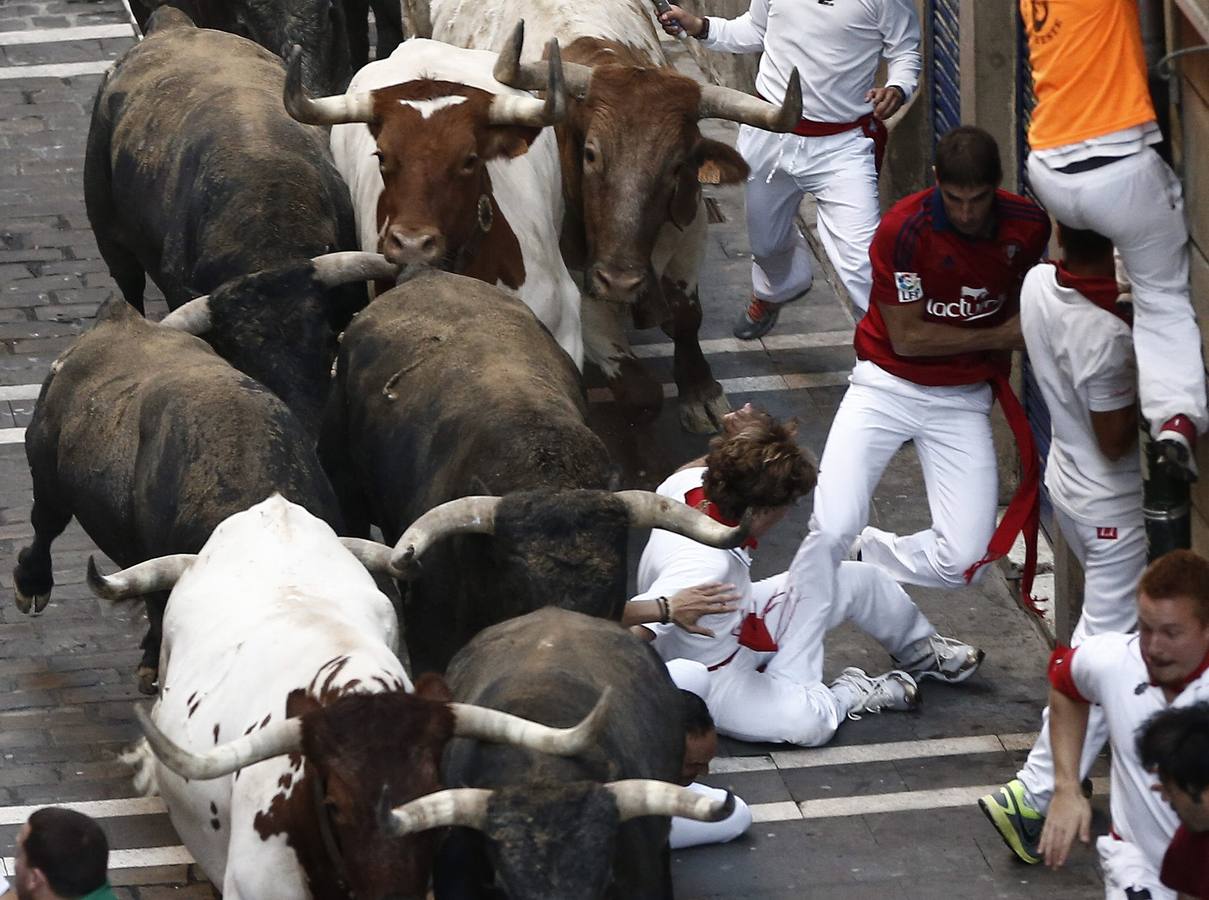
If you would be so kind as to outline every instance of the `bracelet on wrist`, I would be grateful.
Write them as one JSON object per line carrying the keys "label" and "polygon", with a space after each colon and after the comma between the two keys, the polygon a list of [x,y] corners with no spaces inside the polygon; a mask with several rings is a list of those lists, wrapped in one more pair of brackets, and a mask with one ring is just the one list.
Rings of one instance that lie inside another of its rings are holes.
{"label": "bracelet on wrist", "polygon": [[657,598],[660,611],[660,624],[668,624],[670,621],[670,601],[664,595]]}
{"label": "bracelet on wrist", "polygon": [[699,33],[693,36],[696,40],[704,40],[708,38],[709,34],[709,17],[702,17],[703,24]]}

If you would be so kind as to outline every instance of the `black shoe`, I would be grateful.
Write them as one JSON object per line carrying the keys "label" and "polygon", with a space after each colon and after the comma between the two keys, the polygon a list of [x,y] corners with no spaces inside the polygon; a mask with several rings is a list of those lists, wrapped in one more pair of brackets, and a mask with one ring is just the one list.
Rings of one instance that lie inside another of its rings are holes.
{"label": "black shoe", "polygon": [[733,331],[734,336],[741,340],[757,340],[766,335],[775,325],[779,315],[781,304],[768,302],[758,298],[753,295],[748,305],[737,321]]}

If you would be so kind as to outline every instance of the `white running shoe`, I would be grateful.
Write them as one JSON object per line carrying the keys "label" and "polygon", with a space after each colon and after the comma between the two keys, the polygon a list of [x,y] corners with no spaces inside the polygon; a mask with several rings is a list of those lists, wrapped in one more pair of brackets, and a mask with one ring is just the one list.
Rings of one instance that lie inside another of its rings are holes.
{"label": "white running shoe", "polygon": [[895,665],[908,672],[916,679],[931,678],[955,684],[966,680],[976,672],[985,656],[984,651],[955,639],[935,634],[911,644],[893,658]]}
{"label": "white running shoe", "polygon": [[855,693],[855,699],[848,712],[849,719],[859,719],[862,712],[876,714],[886,711],[909,711],[918,707],[921,699],[918,685],[911,675],[904,671],[892,670],[880,676],[870,676],[862,669],[848,666],[831,684],[832,689],[839,687]]}

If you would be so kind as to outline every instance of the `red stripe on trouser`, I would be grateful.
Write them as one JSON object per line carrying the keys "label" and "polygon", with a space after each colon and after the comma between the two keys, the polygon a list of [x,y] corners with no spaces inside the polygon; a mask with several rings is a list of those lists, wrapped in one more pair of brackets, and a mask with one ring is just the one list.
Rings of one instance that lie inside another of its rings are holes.
{"label": "red stripe on trouser", "polygon": [[964,572],[968,584],[981,566],[1003,557],[1010,551],[1017,535],[1023,533],[1026,548],[1021,587],[1021,598],[1027,607],[1040,615],[1032,590],[1037,560],[1037,543],[1040,507],[1040,464],[1025,411],[1014,394],[1006,375],[997,374],[990,381],[995,398],[999,402],[1016,442],[1021,462],[1020,482],[1003,518],[991,537],[985,556]]}

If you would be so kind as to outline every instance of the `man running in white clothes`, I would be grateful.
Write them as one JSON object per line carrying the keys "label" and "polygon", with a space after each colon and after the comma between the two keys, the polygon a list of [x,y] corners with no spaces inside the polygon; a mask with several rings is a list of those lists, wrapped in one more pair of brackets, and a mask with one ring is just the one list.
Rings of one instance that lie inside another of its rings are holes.
{"label": "man running in white clothes", "polygon": [[1138,366],[1141,411],[1165,461],[1183,478],[1196,478],[1195,441],[1209,424],[1201,338],[1190,300],[1188,238],[1179,179],[1152,147],[1162,140],[1149,90],[1137,0],[1020,0],[1037,103],[1029,128],[1028,178],[1031,189],[1055,218],[1077,228],[1095,230],[1114,242],[1132,286],[1135,310],[1133,337]]}
{"label": "man running in white clothes", "polygon": [[[1083,611],[1070,639],[1076,648],[1091,634],[1133,631],[1136,621],[1136,587],[1146,564],[1147,550],[1142,511],[1142,480],[1136,444],[1138,427],[1133,347],[1127,315],[1118,307],[1112,243],[1095,232],[1073,229],[1060,223],[1056,231],[1064,262],[1039,264],[1030,271],[1021,290],[1021,325],[1034,375],[1050,413],[1052,434],[1045,478],[1056,522],[1085,574]],[[1015,855],[1028,864],[1040,862],[1037,846],[1055,782],[1046,711],[1040,735],[1018,777],[978,803]],[[1085,778],[1108,736],[1102,709],[1092,708],[1079,775]]]}
{"label": "man running in white clothes", "polygon": [[1091,635],[1077,649],[1057,648],[1050,662],[1050,727],[1056,786],[1038,848],[1047,865],[1057,868],[1065,863],[1074,839],[1090,843],[1091,805],[1080,789],[1080,762],[1092,703],[1102,707],[1112,750],[1110,791],[1111,831],[1096,840],[1108,900],[1176,900],[1176,893],[1161,884],[1160,871],[1164,855],[1180,821],[1156,788],[1156,777],[1145,769],[1138,755],[1137,732],[1155,713],[1173,706],[1186,706],[1209,698],[1209,561],[1190,551],[1176,550],[1155,561],[1145,570],[1138,586],[1138,633]]}
{"label": "man running in white clothes", "polygon": [[[709,455],[686,464],[658,487],[658,492],[699,509],[722,522],[736,523],[748,510],[751,514],[750,540],[742,549],[717,550],[662,530],[654,530],[639,563],[638,593],[631,601],[622,623],[656,622],[640,626],[664,660],[687,659],[703,664],[710,673],[708,705],[720,733],[740,739],[816,746],[828,742],[846,715],[912,708],[918,704],[917,678],[930,677],[956,683],[971,676],[982,660],[982,652],[953,639],[941,637],[898,584],[878,567],[849,562],[840,567],[836,602],[817,615],[808,590],[791,599],[786,595],[784,573],[752,584],[749,571],[756,542],[782,520],[794,502],[812,488],[816,473],[795,441],[795,426],[779,423],[748,405],[724,418],[723,433],[712,442]],[[848,619],[885,645],[900,668],[874,678],[851,666],[828,686],[823,683],[824,635]],[[693,632],[673,622],[668,599],[688,586],[712,583],[741,595],[740,607],[703,616]]]}
{"label": "man running in white clothes", "polygon": [[[868,250],[880,218],[877,177],[886,136],[884,123],[916,90],[920,66],[920,28],[912,0],[845,0],[841,2],[779,2],[752,0],[750,10],[736,19],[701,18],[674,5],[659,17],[667,33],[687,32],[711,49],[740,53],[763,53],[756,81],[757,92],[769,101],[781,102],[795,67],[801,77],[803,118],[792,134],[777,134],[742,126],[736,147],[752,168],[746,183],[747,226],[752,254],[752,297],[733,330],[736,337],[746,340],[760,339],[774,327],[782,304],[806,294],[812,283],[810,251],[794,220],[804,192],[815,195],[820,240],[859,314],[867,309],[871,279]],[[874,88],[879,58],[887,59],[887,86]]]}

